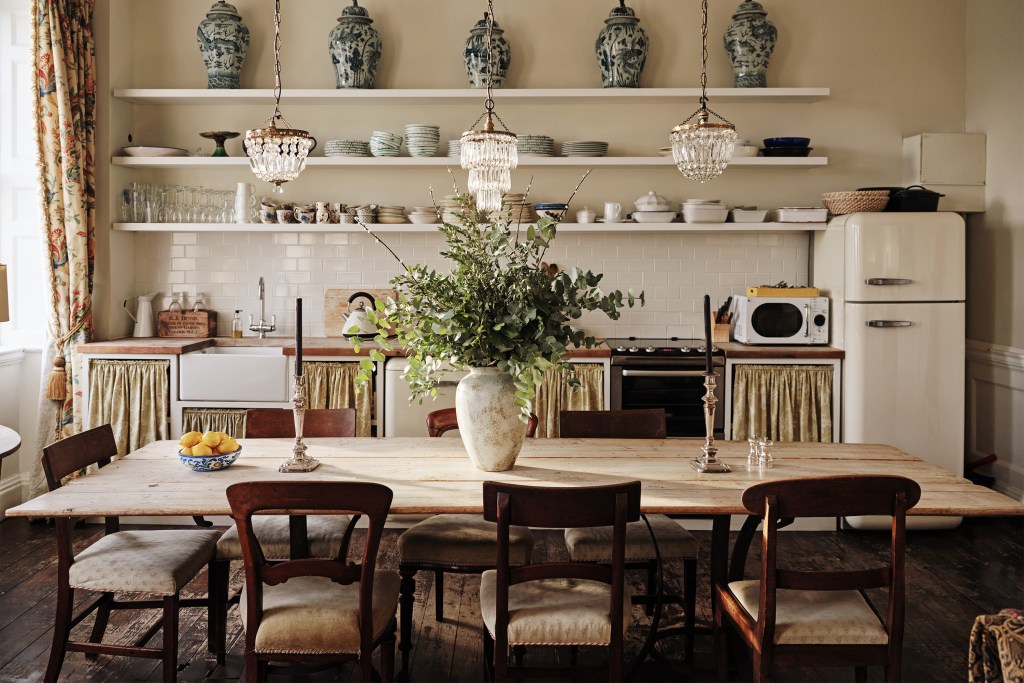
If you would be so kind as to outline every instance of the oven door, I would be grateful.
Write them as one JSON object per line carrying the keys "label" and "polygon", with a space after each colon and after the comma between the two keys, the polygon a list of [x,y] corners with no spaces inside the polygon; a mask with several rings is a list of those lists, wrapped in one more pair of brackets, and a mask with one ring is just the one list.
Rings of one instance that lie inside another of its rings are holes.
{"label": "oven door", "polygon": [[[703,365],[701,361],[694,363],[670,363],[660,362],[652,360],[642,364],[634,360],[627,365],[613,365],[611,369],[611,408],[621,410],[652,408],[664,408],[666,412],[667,432],[668,437],[705,437],[704,406],[702,399],[705,394]],[[715,414],[714,429],[716,438],[724,438],[724,385],[722,381],[717,381],[715,391],[718,404]],[[722,366],[715,365],[719,378],[723,377]]]}

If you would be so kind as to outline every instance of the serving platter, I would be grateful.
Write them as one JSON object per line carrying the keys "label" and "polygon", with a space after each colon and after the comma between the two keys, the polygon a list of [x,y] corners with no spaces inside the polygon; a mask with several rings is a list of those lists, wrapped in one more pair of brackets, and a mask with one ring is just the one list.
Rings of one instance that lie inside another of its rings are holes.
{"label": "serving platter", "polygon": [[118,151],[121,156],[138,157],[187,157],[189,154],[188,150],[179,148],[155,146],[127,146],[122,148]]}

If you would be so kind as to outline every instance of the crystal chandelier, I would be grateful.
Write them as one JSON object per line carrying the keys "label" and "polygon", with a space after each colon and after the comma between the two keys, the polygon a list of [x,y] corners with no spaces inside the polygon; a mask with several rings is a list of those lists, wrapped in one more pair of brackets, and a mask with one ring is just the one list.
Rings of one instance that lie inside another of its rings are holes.
{"label": "crystal chandelier", "polygon": [[[707,66],[708,0],[702,0],[702,63],[700,108],[681,124],[672,129],[670,136],[673,158],[679,170],[686,177],[703,183],[720,175],[726,169],[732,156],[736,135],[735,126],[716,113],[707,108]],[[717,117],[722,123],[710,122],[711,115]],[[688,123],[695,118],[696,122]]]}
{"label": "crystal chandelier", "polygon": [[518,165],[518,148],[515,134],[507,130],[495,129],[494,122],[495,117],[504,128],[504,123],[495,112],[492,94],[493,56],[491,49],[494,21],[492,0],[487,0],[488,10],[485,15],[486,25],[485,41],[486,57],[486,90],[485,113],[473,123],[475,127],[481,119],[485,119],[483,129],[464,131],[460,143],[460,156],[461,168],[469,170],[468,191],[475,196],[477,209],[482,212],[490,212],[501,208],[503,194],[511,188],[511,172]]}
{"label": "crystal chandelier", "polygon": [[[259,179],[274,184],[273,193],[283,193],[282,184],[296,178],[304,168],[308,154],[316,146],[316,141],[307,131],[290,128],[280,112],[281,87],[281,73],[280,0],[275,0],[274,26],[275,30],[274,55],[275,61],[275,110],[273,116],[262,127],[245,131],[245,150],[250,161],[251,169]],[[281,128],[277,127],[278,120],[285,125]]]}

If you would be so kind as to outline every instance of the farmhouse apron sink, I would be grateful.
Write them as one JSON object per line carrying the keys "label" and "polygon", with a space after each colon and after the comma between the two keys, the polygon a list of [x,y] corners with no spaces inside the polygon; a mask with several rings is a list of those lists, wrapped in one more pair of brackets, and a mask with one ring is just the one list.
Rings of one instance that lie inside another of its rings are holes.
{"label": "farmhouse apron sink", "polygon": [[288,360],[280,346],[215,346],[184,354],[180,358],[179,400],[269,402],[283,402],[289,399]]}

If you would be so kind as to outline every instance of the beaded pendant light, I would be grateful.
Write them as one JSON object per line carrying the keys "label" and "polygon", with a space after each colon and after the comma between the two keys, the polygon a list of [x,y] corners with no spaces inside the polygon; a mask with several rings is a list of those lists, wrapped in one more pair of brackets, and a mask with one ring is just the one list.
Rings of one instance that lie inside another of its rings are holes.
{"label": "beaded pendant light", "polygon": [[[289,128],[280,111],[281,87],[281,73],[280,0],[275,0],[274,26],[275,30],[274,55],[275,61],[275,112],[262,128],[247,130],[245,137],[245,150],[250,161],[251,169],[259,179],[274,184],[273,193],[283,193],[282,184],[295,179],[304,168],[308,154],[316,144],[315,140],[307,131]],[[281,128],[277,127],[278,120],[285,126]]]}
{"label": "beaded pendant light", "polygon": [[475,196],[477,210],[484,212],[498,210],[502,204],[502,195],[511,188],[511,172],[518,165],[518,148],[517,137],[506,129],[495,129],[494,118],[504,127],[504,123],[494,111],[492,92],[493,69],[492,38],[494,23],[492,0],[487,0],[485,44],[486,54],[486,89],[485,112],[474,123],[475,127],[483,118],[484,128],[463,132],[460,143],[460,156],[461,168],[469,170],[468,191]]}
{"label": "beaded pendant light", "polygon": [[[716,113],[707,108],[707,66],[708,0],[702,0],[702,63],[700,108],[681,124],[672,129],[670,136],[673,158],[680,172],[686,177],[703,183],[720,175],[726,169],[732,156],[736,135],[735,126]],[[710,121],[711,114],[717,117],[722,123]],[[695,117],[697,122],[690,123]]]}

